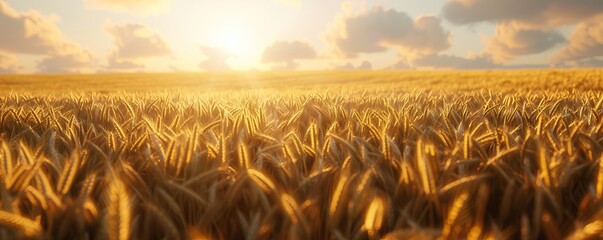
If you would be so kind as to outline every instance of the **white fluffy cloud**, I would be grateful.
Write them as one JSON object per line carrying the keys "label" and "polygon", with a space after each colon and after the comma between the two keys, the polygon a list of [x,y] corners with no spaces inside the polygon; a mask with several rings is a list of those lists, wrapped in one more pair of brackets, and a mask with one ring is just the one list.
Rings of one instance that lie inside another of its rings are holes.
{"label": "white fluffy cloud", "polygon": [[71,41],[66,38],[56,25],[58,18],[53,16],[44,16],[35,11],[18,12],[13,9],[5,2],[0,0],[0,29],[2,29],[2,37],[0,37],[0,50],[10,53],[17,54],[29,54],[47,57],[38,63],[38,68],[43,71],[48,70],[63,72],[66,71],[78,71],[78,69],[86,67],[93,63],[93,57],[91,53],[78,44]]}
{"label": "white fluffy cloud", "polygon": [[86,6],[93,9],[100,9],[121,12],[127,12],[137,14],[154,14],[163,13],[169,11],[172,0],[85,0]]}
{"label": "white fluffy cloud", "polygon": [[266,47],[263,52],[262,57],[262,62],[269,64],[276,64],[273,69],[286,70],[292,70],[298,67],[296,60],[313,59],[317,57],[316,51],[309,44],[305,42],[297,41],[277,41],[272,44]]}
{"label": "white fluffy cloud", "polygon": [[402,53],[407,54],[430,54],[439,52],[450,48],[450,33],[442,28],[440,19],[433,16],[422,16],[413,20],[406,13],[380,7],[374,7],[371,10],[353,14],[347,14],[339,17],[334,25],[329,28],[323,37],[329,44],[337,55],[350,58],[356,57],[360,53],[371,53],[382,52],[389,48],[396,49]]}

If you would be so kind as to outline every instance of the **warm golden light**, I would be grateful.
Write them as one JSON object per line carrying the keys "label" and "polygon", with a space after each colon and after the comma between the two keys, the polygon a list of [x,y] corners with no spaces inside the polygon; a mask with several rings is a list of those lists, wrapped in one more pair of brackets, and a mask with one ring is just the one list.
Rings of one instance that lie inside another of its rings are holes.
{"label": "warm golden light", "polygon": [[222,33],[217,35],[218,38],[221,38],[221,41],[224,48],[231,52],[235,55],[240,55],[248,53],[250,49],[249,43],[250,35],[244,28],[237,26],[231,26],[222,29]]}
{"label": "warm golden light", "polygon": [[80,0],[64,1],[0,0],[0,239],[87,239],[91,236],[113,240],[148,239],[603,239],[603,0],[438,0],[434,1],[352,0]]}
{"label": "warm golden light", "polygon": [[210,29],[207,35],[206,40],[203,44],[215,48],[219,49],[229,54],[228,63],[233,69],[245,69],[255,65],[254,60],[254,36],[251,31],[252,27],[242,21],[224,20],[225,21],[220,21],[222,24],[214,26]]}

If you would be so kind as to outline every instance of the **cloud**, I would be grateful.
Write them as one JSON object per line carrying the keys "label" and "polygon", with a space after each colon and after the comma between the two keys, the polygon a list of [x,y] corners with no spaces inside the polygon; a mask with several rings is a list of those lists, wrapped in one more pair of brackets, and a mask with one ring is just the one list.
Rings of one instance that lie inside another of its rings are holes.
{"label": "cloud", "polygon": [[533,28],[517,22],[510,22],[506,23],[501,23],[497,25],[495,36],[489,40],[486,52],[491,54],[496,62],[506,62],[512,60],[517,56],[535,54],[541,53],[559,45],[560,44],[565,42],[565,37],[560,33],[554,30],[549,30]]}
{"label": "cloud", "polygon": [[356,69],[354,65],[350,62],[349,62],[344,65],[337,66],[336,65],[335,70],[354,70]]}
{"label": "cloud", "polygon": [[230,66],[225,62],[233,55],[230,53],[222,49],[204,46],[200,46],[201,51],[207,58],[199,63],[199,68],[208,71],[227,71],[231,70]]}
{"label": "cloud", "polygon": [[94,9],[98,9],[114,11],[119,12],[127,12],[142,15],[164,13],[169,11],[172,0],[85,0],[85,3],[88,8]]}
{"label": "cloud", "polygon": [[131,70],[136,69],[140,70],[145,68],[145,65],[134,61],[128,60],[123,60],[117,59],[114,57],[109,57],[108,62],[107,68],[109,69],[120,70]]}
{"label": "cloud", "polygon": [[17,63],[17,61],[15,57],[11,55],[5,54],[0,52],[0,73],[15,73],[21,68]]}
{"label": "cloud", "polygon": [[410,64],[415,67],[422,68],[449,69],[487,69],[499,67],[499,65],[495,64],[489,56],[485,55],[476,55],[470,56],[466,58],[450,55],[438,54],[432,54],[409,59]]}
{"label": "cloud", "polygon": [[570,36],[568,44],[557,53],[551,60],[552,64],[559,64],[564,62],[581,60],[596,57],[603,56],[603,14],[600,15],[587,20],[577,25],[574,31]]}
{"label": "cloud", "polygon": [[452,55],[438,54],[422,56],[409,60],[412,65],[411,69],[417,68],[440,69],[453,69],[472,70],[495,69],[506,69],[510,70],[521,69],[544,69],[550,66],[546,64],[524,64],[504,65],[495,63],[490,55],[486,54],[471,54],[467,57],[461,57]]}
{"label": "cloud", "polygon": [[588,59],[583,59],[569,62],[564,65],[567,66],[577,68],[596,68],[603,67],[603,59],[599,58],[586,58]]}
{"label": "cloud", "polygon": [[136,59],[168,56],[172,54],[172,50],[160,35],[156,33],[151,29],[141,24],[132,24],[128,23],[128,24],[108,26],[105,30],[113,37],[116,48],[114,51],[114,56],[120,59]]}
{"label": "cloud", "polygon": [[347,64],[335,67],[335,70],[372,70],[372,64],[368,61],[364,61],[357,67],[355,67],[352,63],[348,62]]}
{"label": "cloud", "polygon": [[272,65],[271,70],[279,71],[283,70],[285,71],[296,70],[299,66],[300,65],[296,62],[287,62],[285,63],[284,63]]}
{"label": "cloud", "polygon": [[409,17],[406,13],[380,7],[374,7],[369,11],[353,14],[346,14],[339,17],[334,24],[325,33],[324,38],[337,55],[348,58],[353,58],[362,53],[373,53],[382,52],[390,48],[396,49],[402,53],[409,54],[429,54],[439,52],[450,48],[450,33],[443,29],[439,18],[432,16],[422,16],[414,20]]}
{"label": "cloud", "polygon": [[407,70],[414,69],[408,62],[408,60],[404,58],[405,59],[401,59],[395,63],[384,68],[384,70]]}
{"label": "cloud", "polygon": [[[0,50],[10,53],[17,54],[26,54],[42,56],[46,56],[46,58],[38,64],[39,70],[53,69],[54,70],[66,70],[73,71],[78,68],[87,66],[94,62],[92,54],[81,46],[67,39],[56,25],[59,17],[53,16],[44,16],[35,11],[22,12],[18,12],[13,9],[5,2],[0,0],[0,29],[2,29],[2,37],[0,37]],[[52,63],[49,62],[55,60],[57,61]],[[48,67],[52,64],[52,67]]]}
{"label": "cloud", "polygon": [[262,63],[275,63],[288,62],[301,59],[311,59],[316,57],[316,53],[314,49],[307,43],[299,41],[294,41],[290,42],[286,41],[276,41],[271,45],[265,48],[262,57]]}
{"label": "cloud", "polygon": [[370,70],[372,69],[372,65],[371,63],[367,61],[363,61],[356,69],[361,70]]}
{"label": "cloud", "polygon": [[316,51],[311,47],[308,43],[299,41],[277,41],[272,44],[266,47],[263,52],[262,57],[262,62],[269,64],[276,64],[279,66],[274,66],[273,70],[291,70],[296,69],[298,65],[295,60],[309,59],[313,59],[317,57]]}
{"label": "cloud", "polygon": [[505,65],[501,65],[498,67],[499,69],[510,70],[516,70],[535,69],[549,69],[552,67],[548,64],[542,64],[536,63],[538,64],[519,64]]}
{"label": "cloud", "polygon": [[495,22],[517,21],[528,24],[553,27],[575,23],[581,20],[597,14],[603,12],[603,5],[600,0],[495,0],[450,0],[444,5],[443,12],[443,16],[452,22],[458,24],[468,24],[482,22]]}
{"label": "cloud", "polygon": [[443,9],[444,18],[456,24],[471,24],[483,22],[497,23],[497,33],[489,42],[485,52],[490,53],[498,63],[511,60],[516,56],[536,54],[544,52],[557,46],[565,41],[563,35],[556,29],[560,27],[575,24],[597,15],[603,13],[603,3],[599,0],[469,0],[448,0]]}
{"label": "cloud", "polygon": [[75,53],[71,55],[60,55],[50,56],[38,62],[37,66],[39,72],[53,73],[72,72],[80,72],[80,69],[85,68],[90,65],[92,57],[91,55],[82,55]]}
{"label": "cloud", "polygon": [[116,25],[112,25],[105,27],[105,31],[113,37],[115,47],[108,57],[108,64],[105,68],[118,70],[135,69],[141,69],[145,67],[141,62],[145,59],[170,56],[172,55],[172,50],[160,35],[144,25],[127,23],[128,24]]}
{"label": "cloud", "polygon": [[14,10],[4,1],[0,1],[0,25],[3,33],[0,39],[0,48],[13,53],[32,54],[36,55],[53,54],[61,53],[69,44],[63,37],[61,32],[56,26],[57,18],[44,16],[34,11],[19,13]]}

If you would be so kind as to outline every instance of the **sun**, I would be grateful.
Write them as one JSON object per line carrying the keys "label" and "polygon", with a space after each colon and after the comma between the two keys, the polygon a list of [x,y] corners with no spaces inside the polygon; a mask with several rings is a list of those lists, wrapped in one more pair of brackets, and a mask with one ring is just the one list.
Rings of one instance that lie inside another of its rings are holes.
{"label": "sun", "polygon": [[244,21],[241,19],[231,18],[233,19],[216,19],[215,23],[220,23],[210,27],[203,35],[201,43],[202,45],[219,49],[230,54],[227,60],[227,64],[233,69],[238,70],[243,70],[250,69],[257,65],[258,45],[255,33],[255,29],[248,21]]}
{"label": "sun", "polygon": [[223,25],[216,27],[210,35],[211,43],[212,47],[220,48],[230,53],[234,57],[243,58],[248,56],[252,50],[251,46],[252,44],[252,35],[249,27],[248,27],[243,24],[231,24],[227,25]]}

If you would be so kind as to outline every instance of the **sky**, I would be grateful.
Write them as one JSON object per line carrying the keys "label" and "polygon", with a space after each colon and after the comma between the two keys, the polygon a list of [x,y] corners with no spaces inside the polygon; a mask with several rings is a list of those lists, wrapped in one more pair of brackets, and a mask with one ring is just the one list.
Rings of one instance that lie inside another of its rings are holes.
{"label": "sky", "polygon": [[315,70],[338,69],[342,70],[395,69],[486,69],[603,67],[603,0],[362,0],[341,1],[329,0],[76,0],[49,1],[29,0],[0,0],[0,73],[69,73],[218,71]]}

